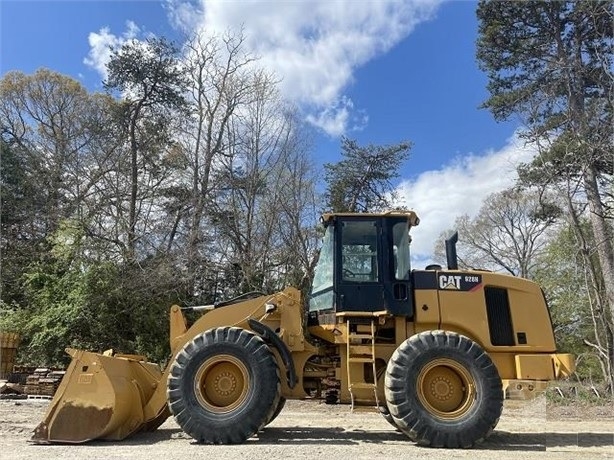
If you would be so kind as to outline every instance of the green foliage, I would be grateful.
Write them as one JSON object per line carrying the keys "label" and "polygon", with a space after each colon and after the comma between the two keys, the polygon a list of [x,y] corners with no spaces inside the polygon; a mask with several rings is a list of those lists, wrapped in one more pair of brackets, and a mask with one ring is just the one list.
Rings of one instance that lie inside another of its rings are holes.
{"label": "green foliage", "polygon": [[164,38],[150,38],[144,43],[137,40],[128,41],[119,48],[113,50],[110,61],[107,65],[108,77],[104,84],[107,89],[114,89],[128,93],[126,97],[130,100],[140,101],[142,106],[149,106],[160,105],[164,107],[179,107],[184,105],[185,101],[181,90],[186,83],[183,70],[179,67],[177,58],[178,50],[175,45]]}
{"label": "green foliage", "polygon": [[[59,249],[59,258],[50,255],[46,260],[33,263],[24,275],[23,287],[29,306],[18,311],[16,321],[27,345],[22,354],[28,357],[28,361],[37,364],[59,365],[66,361],[62,352],[64,346],[79,346],[82,331],[80,325],[81,309],[85,301],[86,285],[78,267],[73,265],[70,255]],[[57,249],[59,245],[54,245],[53,249]]]}
{"label": "green foliage", "polygon": [[[612,238],[611,208],[604,204],[612,201],[606,192],[611,185],[614,171],[612,126],[614,122],[614,80],[611,75],[614,64],[614,4],[609,1],[531,1],[513,2],[482,0],[478,4],[479,36],[477,47],[477,59],[488,76],[490,97],[484,104],[500,121],[518,114],[525,125],[522,135],[536,146],[539,152],[531,163],[521,167],[519,171],[522,183],[560,194],[573,229],[575,252],[568,253],[586,280],[575,279],[573,286],[591,299],[591,314],[595,342],[586,342],[599,355],[605,379],[614,387],[614,283],[614,249]],[[590,232],[582,221],[586,214]],[[574,306],[581,311],[581,305]]]}
{"label": "green foliage", "polygon": [[[0,298],[9,303],[18,304],[23,302],[23,294],[19,286],[19,281],[22,275],[23,266],[29,263],[37,257],[37,246],[42,240],[42,236],[31,224],[31,216],[39,213],[40,194],[29,171],[28,156],[27,152],[15,142],[5,141],[3,136],[0,140],[0,195],[1,199],[0,214],[0,253],[4,255],[2,258],[0,284]],[[9,252],[12,257],[6,257]]]}
{"label": "green foliage", "polygon": [[392,180],[398,177],[400,166],[408,158],[411,144],[407,142],[386,146],[369,145],[365,147],[359,146],[356,141],[343,137],[341,143],[342,155],[343,159],[335,164],[329,163],[325,164],[325,180],[327,184],[326,201],[326,208],[335,212],[367,212],[381,210],[390,207],[394,199]]}
{"label": "green foliage", "polygon": [[554,330],[558,348],[562,352],[574,353],[578,357],[576,375],[580,380],[600,380],[603,376],[597,360],[592,350],[584,345],[583,340],[595,341],[595,330],[591,316],[591,300],[589,290],[585,263],[574,242],[574,233],[570,227],[563,227],[556,236],[549,243],[545,251],[540,256],[534,276],[544,291],[548,300]]}
{"label": "green foliage", "polygon": [[119,266],[109,262],[95,263],[86,260],[82,254],[82,232],[69,223],[64,223],[59,231],[51,239],[51,249],[43,259],[30,265],[23,276],[24,295],[27,300],[27,307],[13,307],[3,304],[0,328],[17,330],[22,336],[22,346],[20,350],[20,361],[36,365],[67,365],[68,356],[62,351],[67,347],[86,349],[101,352],[110,347],[123,352],[144,354],[154,361],[163,361],[169,353],[168,341],[168,308],[174,303],[179,301],[178,283],[163,261],[153,260],[138,266]]}
{"label": "green foliage", "polygon": [[521,168],[521,178],[528,184],[542,184],[556,182],[581,174],[586,165],[590,165],[599,173],[613,174],[612,141],[612,129],[614,110],[612,69],[614,65],[614,5],[607,1],[536,1],[508,2],[481,0],[477,12],[480,23],[477,55],[481,68],[488,73],[490,97],[483,105],[492,112],[496,119],[505,120],[516,114],[521,116],[527,127],[524,135],[547,146],[533,162]]}
{"label": "green foliage", "polygon": [[21,328],[19,324],[18,312],[19,310],[14,305],[10,305],[6,303],[2,300],[0,300],[0,331],[5,332],[19,332]]}
{"label": "green foliage", "polygon": [[481,68],[487,72],[489,79],[488,88],[492,96],[485,104],[493,113],[497,119],[508,119],[513,113],[523,112],[529,114],[528,124],[540,124],[545,132],[555,129],[570,121],[567,109],[576,102],[570,100],[571,93],[580,92],[586,100],[607,102],[611,80],[610,76],[614,44],[612,40],[614,33],[612,3],[607,1],[557,1],[549,2],[537,1],[505,2],[489,0],[481,0],[478,5],[479,37],[477,44],[477,55]]}

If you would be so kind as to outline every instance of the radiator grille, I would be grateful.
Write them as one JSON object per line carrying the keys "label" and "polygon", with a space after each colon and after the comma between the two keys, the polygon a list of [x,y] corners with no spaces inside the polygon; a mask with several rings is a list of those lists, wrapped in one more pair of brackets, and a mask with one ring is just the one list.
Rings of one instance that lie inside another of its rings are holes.
{"label": "radiator grille", "polygon": [[491,287],[486,287],[484,290],[491,343],[496,346],[511,346],[515,345],[514,336],[509,303],[508,294],[506,289]]}

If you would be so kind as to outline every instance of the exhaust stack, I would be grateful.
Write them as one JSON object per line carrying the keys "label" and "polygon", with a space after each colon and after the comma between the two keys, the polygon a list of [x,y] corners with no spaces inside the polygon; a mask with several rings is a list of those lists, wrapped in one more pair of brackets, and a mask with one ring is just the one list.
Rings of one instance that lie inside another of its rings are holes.
{"label": "exhaust stack", "polygon": [[458,269],[458,261],[456,248],[456,244],[458,241],[458,232],[455,232],[451,237],[445,240],[446,254],[447,262],[447,266],[449,270],[454,270]]}

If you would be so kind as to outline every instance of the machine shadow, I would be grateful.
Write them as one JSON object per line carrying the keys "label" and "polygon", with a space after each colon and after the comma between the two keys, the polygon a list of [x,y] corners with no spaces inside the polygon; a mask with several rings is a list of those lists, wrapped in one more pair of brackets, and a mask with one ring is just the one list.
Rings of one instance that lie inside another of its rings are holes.
{"label": "machine shadow", "polygon": [[[416,446],[403,434],[393,430],[388,431],[376,430],[346,430],[341,427],[328,428],[314,427],[267,427],[246,442],[248,444],[263,445],[320,445],[324,442],[337,445],[354,445],[362,443],[407,443],[412,446]],[[485,441],[474,448],[478,450],[495,451],[523,451],[532,452],[569,447],[584,448],[614,447],[614,433],[598,433],[594,432],[568,433],[541,432],[535,433],[517,433],[495,430]],[[122,445],[148,445],[171,440],[187,442],[196,444],[194,440],[178,428],[165,428],[150,432],[140,433],[122,442]],[[94,441],[89,445],[108,445],[110,442]]]}
{"label": "machine shadow", "polygon": [[514,433],[496,430],[482,443],[475,449],[486,450],[538,451],[544,451],[555,448],[574,447],[584,448],[599,447],[614,447],[614,433],[597,433],[593,432],[569,433],[552,432],[524,433]]}
{"label": "machine shadow", "polygon": [[407,437],[403,434],[393,430],[387,431],[346,430],[340,427],[329,427],[325,428],[315,427],[268,427],[258,433],[257,444],[321,444],[325,441],[327,444],[346,445],[357,444],[361,442],[372,443],[395,442],[403,442],[408,441]]}
{"label": "machine shadow", "polygon": [[[555,433],[551,432],[529,433],[513,433],[502,431],[495,431],[483,442],[474,448],[479,450],[536,451],[545,451],[552,448],[569,447],[578,447],[582,448],[614,446],[614,433],[595,433],[591,432],[575,433]],[[318,444],[323,442],[343,445],[363,443],[403,442],[411,443],[405,435],[396,431],[377,431],[345,430],[341,428],[308,428],[292,427],[286,428],[276,427],[266,429],[258,434],[258,443],[269,444],[302,444],[311,443]]]}

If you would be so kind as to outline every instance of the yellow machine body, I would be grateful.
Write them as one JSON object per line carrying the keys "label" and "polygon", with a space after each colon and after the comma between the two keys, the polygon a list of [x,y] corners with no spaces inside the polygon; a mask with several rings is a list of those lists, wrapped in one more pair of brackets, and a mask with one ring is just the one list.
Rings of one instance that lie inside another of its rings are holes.
{"label": "yellow machine body", "polygon": [[[404,276],[412,290],[406,292],[394,284],[395,294],[406,295],[411,306],[404,315],[387,308],[365,311],[339,307],[343,300],[337,300],[337,308],[314,310],[305,315],[306,303],[297,289],[289,288],[275,294],[262,296],[207,310],[192,325],[188,325],[180,307],[172,306],[170,312],[170,361],[165,370],[139,356],[99,354],[69,349],[72,361],[60,386],[33,438],[34,442],[83,442],[94,439],[120,440],[138,431],[156,429],[169,415],[167,385],[172,364],[185,346],[207,331],[228,326],[250,330],[266,339],[273,353],[281,375],[281,397],[288,399],[328,397],[342,403],[379,405],[386,397],[383,380],[387,364],[397,349],[409,338],[426,331],[448,331],[470,339],[481,346],[495,365],[506,397],[526,399],[544,390],[549,381],[571,375],[574,370],[574,356],[557,353],[550,317],[543,293],[534,282],[491,272],[435,267],[429,270],[414,270]],[[449,377],[444,365],[423,377],[434,384]],[[411,211],[391,215],[398,221],[406,221],[408,226],[417,225],[418,219]],[[391,218],[390,213],[374,216],[384,221]],[[324,219],[333,220],[339,215],[326,215]]]}
{"label": "yellow machine body", "polygon": [[[543,392],[550,381],[570,376],[575,370],[575,360],[572,354],[557,353],[549,314],[542,292],[536,284],[527,280],[488,272],[481,272],[482,286],[469,293],[454,289],[428,289],[415,291],[416,309],[413,320],[389,315],[386,311],[367,313],[359,312],[344,312],[329,317],[326,322],[309,328],[311,334],[338,345],[342,361],[348,361],[347,345],[352,342],[347,322],[357,318],[373,320],[377,331],[388,331],[385,336],[394,340],[375,342],[376,373],[383,370],[393,353],[404,340],[420,332],[439,330],[455,332],[468,337],[482,346],[497,367],[508,399],[529,399]],[[523,343],[504,346],[492,345],[483,289],[487,286],[495,286],[505,289],[509,297],[511,320],[514,330],[527,340]],[[359,383],[372,382],[370,365],[358,362],[338,368],[338,374],[341,381],[341,402],[351,402],[348,374]],[[356,388],[359,399],[368,403],[374,400],[372,388]],[[469,272],[457,271],[446,271],[446,276],[476,276]],[[379,400],[384,400],[383,375],[377,387]],[[358,326],[359,332],[368,333],[370,325]]]}

